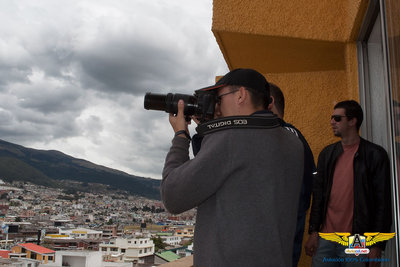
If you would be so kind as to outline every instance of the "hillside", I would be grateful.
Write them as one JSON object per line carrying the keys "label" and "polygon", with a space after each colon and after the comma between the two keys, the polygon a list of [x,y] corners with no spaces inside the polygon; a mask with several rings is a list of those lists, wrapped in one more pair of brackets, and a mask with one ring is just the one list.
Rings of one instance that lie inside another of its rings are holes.
{"label": "hillside", "polygon": [[132,194],[154,199],[160,199],[159,189],[160,181],[158,180],[131,175],[121,171],[94,164],[86,160],[78,159],[54,150],[40,150],[28,148],[0,140],[0,178],[7,182],[18,181],[28,181],[37,184],[55,187],[59,186],[58,180],[73,180],[85,183],[98,183],[112,186],[113,188],[126,190]]}

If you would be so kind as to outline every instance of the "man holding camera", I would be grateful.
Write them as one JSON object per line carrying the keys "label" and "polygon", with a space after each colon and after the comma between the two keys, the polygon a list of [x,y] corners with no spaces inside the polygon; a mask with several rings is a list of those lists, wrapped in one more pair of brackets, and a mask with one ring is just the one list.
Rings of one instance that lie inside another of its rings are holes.
{"label": "man holding camera", "polygon": [[161,186],[162,199],[167,210],[176,214],[197,207],[197,214],[194,244],[194,266],[291,266],[291,258],[303,169],[303,146],[300,140],[292,133],[281,127],[276,116],[267,110],[269,95],[269,84],[261,74],[251,69],[236,69],[225,75],[214,85],[200,90],[216,93],[215,119],[197,126],[210,130],[204,134],[200,150],[194,159],[189,160],[189,149],[190,137],[184,114],[184,104],[181,99],[178,103],[178,111],[176,115],[171,114],[169,119],[175,133],[170,150],[166,158]]}

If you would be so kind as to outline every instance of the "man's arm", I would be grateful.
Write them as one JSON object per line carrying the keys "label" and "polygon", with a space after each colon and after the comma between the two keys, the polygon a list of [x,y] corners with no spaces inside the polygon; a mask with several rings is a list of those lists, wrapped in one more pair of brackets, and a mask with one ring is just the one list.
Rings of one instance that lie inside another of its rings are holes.
{"label": "man's arm", "polygon": [[314,256],[317,250],[318,246],[318,232],[314,232],[310,234],[308,239],[305,245],[305,249],[306,255],[311,256],[311,257]]}
{"label": "man's arm", "polygon": [[324,189],[323,186],[326,173],[324,169],[325,161],[324,151],[322,151],[319,156],[318,161],[317,167],[317,171],[314,176],[313,183],[312,199],[312,203],[309,222],[309,233],[316,232],[320,231],[320,227],[323,222],[323,204],[324,206],[323,199],[323,193]]}
{"label": "man's arm", "polygon": [[208,135],[204,138],[201,150],[194,159],[190,160],[188,155],[189,141],[183,138],[175,137],[170,151],[167,156],[163,172],[163,179],[161,185],[161,194],[165,207],[172,213],[179,213],[198,206],[216,192],[227,178],[231,175],[234,170],[233,166],[229,166],[233,160],[231,160],[230,155],[226,153],[229,149],[226,139],[226,133],[221,132]]}
{"label": "man's arm", "polygon": [[305,212],[309,209],[311,200],[312,189],[313,185],[314,173],[316,172],[316,168],[314,160],[314,157],[310,147],[303,135],[299,132],[299,137],[302,142],[303,142],[304,148],[304,169],[302,189],[302,201],[300,202],[302,206],[299,206],[299,212]]}
{"label": "man's arm", "polygon": [[305,245],[305,251],[308,256],[313,256],[317,250],[318,244],[318,234],[322,222],[323,202],[323,181],[325,173],[324,166],[325,158],[323,152],[321,152],[318,159],[317,171],[313,179],[313,188],[312,205],[310,214],[309,225],[309,237]]}
{"label": "man's arm", "polygon": [[[183,136],[176,136],[172,141],[172,145],[166,159],[163,171],[163,179],[161,185],[161,193],[163,202],[168,211],[175,214],[183,212],[197,206],[214,194],[222,184],[225,179],[230,176],[226,172],[227,168],[222,168],[227,160],[229,163],[229,157],[226,153],[228,146],[224,137],[227,133],[215,133],[204,138],[201,150],[194,159],[189,160],[189,140]],[[177,116],[170,116],[170,122],[175,132],[184,126],[183,103],[178,103],[178,112]]]}

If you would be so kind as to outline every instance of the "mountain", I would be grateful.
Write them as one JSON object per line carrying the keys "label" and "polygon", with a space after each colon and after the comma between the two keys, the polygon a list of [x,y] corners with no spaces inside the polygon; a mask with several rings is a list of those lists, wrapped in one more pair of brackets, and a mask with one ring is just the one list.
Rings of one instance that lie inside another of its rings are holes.
{"label": "mountain", "polygon": [[112,188],[125,190],[135,195],[138,195],[153,199],[160,199],[160,195],[159,190],[160,184],[159,180],[130,175],[124,172],[91,163],[85,160],[75,158],[58,151],[52,150],[40,150],[28,148],[1,140],[0,141],[0,179],[10,182],[19,180],[52,187],[59,187],[59,180],[72,180],[81,182],[85,184],[90,183],[97,183],[111,186]]}

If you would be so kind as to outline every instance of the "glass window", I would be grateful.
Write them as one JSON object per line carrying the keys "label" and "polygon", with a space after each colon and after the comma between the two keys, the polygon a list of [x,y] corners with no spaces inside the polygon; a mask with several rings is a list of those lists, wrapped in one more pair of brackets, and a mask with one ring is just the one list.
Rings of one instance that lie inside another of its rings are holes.
{"label": "glass window", "polygon": [[[394,208],[392,227],[393,232],[399,233],[399,227],[398,223],[399,219],[398,203],[400,168],[400,60],[400,1],[396,0],[371,0],[361,28],[358,45],[359,58],[360,90],[360,101],[364,109],[365,121],[362,127],[362,136],[369,140],[382,146],[386,149],[391,160],[392,166],[392,184],[393,188],[392,201],[392,205]],[[388,242],[383,257],[391,259],[389,264],[383,263],[381,267],[392,266],[397,266],[398,258],[399,237],[397,235]]]}
{"label": "glass window", "polygon": [[399,207],[400,177],[400,1],[396,0],[389,0],[385,1],[385,9],[387,37],[387,48],[389,80],[389,85],[392,98],[392,117],[394,141],[393,157],[394,173],[393,185],[395,189],[394,191],[394,207],[396,207],[394,215],[394,230],[397,234],[395,235],[397,250],[395,246],[390,247],[392,254],[397,253],[397,259],[399,259],[400,238],[398,234],[400,230],[399,221],[400,214]]}

